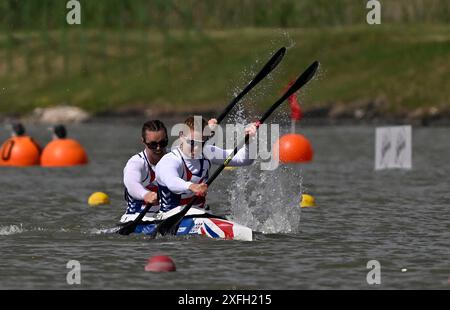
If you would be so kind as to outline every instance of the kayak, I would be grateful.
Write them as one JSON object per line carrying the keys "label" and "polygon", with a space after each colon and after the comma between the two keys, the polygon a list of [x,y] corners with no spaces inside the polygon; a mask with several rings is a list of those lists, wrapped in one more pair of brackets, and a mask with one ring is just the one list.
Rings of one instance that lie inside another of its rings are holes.
{"label": "kayak", "polygon": [[[192,207],[181,221],[176,236],[196,235],[200,235],[212,238],[229,240],[252,241],[253,237],[253,233],[251,229],[222,217],[214,215],[205,210]],[[146,235],[150,235],[154,234],[157,225],[163,220],[181,211],[182,207],[177,207],[163,214],[161,219],[153,217],[155,213],[147,215],[142,219],[142,224],[137,225],[134,233],[141,233]]]}

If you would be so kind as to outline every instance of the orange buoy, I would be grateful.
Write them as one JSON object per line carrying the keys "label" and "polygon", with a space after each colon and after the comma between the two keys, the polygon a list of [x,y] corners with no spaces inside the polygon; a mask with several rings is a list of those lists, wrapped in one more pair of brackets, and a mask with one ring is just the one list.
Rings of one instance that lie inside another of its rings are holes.
{"label": "orange buoy", "polygon": [[280,162],[287,163],[291,163],[308,162],[313,159],[313,150],[310,141],[302,135],[298,134],[286,134],[274,143],[273,148],[273,152],[277,158],[278,157]]}
{"label": "orange buoy", "polygon": [[86,153],[84,149],[79,142],[76,141],[76,140],[64,138],[65,139],[57,139],[50,142],[44,149],[41,156],[41,166],[50,167],[59,167],[81,165],[88,163],[88,158]]}
{"label": "orange buoy", "polygon": [[19,167],[28,166],[39,165],[40,157],[40,146],[29,136],[22,135],[9,138],[8,140],[4,142],[0,149],[0,166],[15,166]]}

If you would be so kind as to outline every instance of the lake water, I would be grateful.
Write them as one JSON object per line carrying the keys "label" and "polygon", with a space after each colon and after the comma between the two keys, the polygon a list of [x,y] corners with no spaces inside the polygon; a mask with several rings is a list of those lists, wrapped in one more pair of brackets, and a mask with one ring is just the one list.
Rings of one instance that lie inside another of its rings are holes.
{"label": "lake water", "polygon": [[[142,236],[101,235],[98,230],[114,226],[124,211],[122,170],[129,157],[142,149],[139,139],[141,122],[100,121],[69,127],[69,135],[78,139],[86,148],[91,162],[87,166],[61,169],[25,168],[0,168],[0,289],[323,289],[412,289],[449,288],[450,264],[450,144],[448,128],[413,128],[413,169],[374,172],[374,126],[312,126],[297,129],[310,139],[315,151],[314,161],[306,165],[289,165],[270,172],[261,171],[258,164],[234,171],[225,171],[210,188],[209,201],[213,212],[227,215],[259,232],[252,242],[227,241],[198,237],[185,238],[173,237],[152,239]],[[159,253],[173,257],[178,271],[171,273],[144,273],[144,266],[148,258]],[[71,286],[66,283],[68,260],[78,260],[81,265],[81,286]],[[381,265],[381,285],[371,287],[366,281],[369,260],[377,260]],[[87,206],[88,196],[97,190],[110,194],[111,204],[95,208]],[[45,126],[30,126],[28,131],[43,145],[50,139]],[[318,207],[298,209],[301,191],[314,195]],[[6,140],[8,133],[1,131],[0,140]]]}

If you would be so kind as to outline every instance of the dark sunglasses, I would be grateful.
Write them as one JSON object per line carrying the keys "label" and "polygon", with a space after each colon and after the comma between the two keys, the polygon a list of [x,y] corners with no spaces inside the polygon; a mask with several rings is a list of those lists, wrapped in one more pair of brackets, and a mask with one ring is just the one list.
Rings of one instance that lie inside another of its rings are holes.
{"label": "dark sunglasses", "polygon": [[194,148],[196,146],[203,146],[208,140],[207,138],[203,140],[200,140],[190,139],[186,137],[184,137],[185,140],[187,144],[191,146],[191,148]]}
{"label": "dark sunglasses", "polygon": [[166,139],[164,140],[158,141],[144,142],[144,143],[148,148],[152,150],[156,150],[158,147],[159,146],[160,148],[164,148],[168,146],[168,140]]}

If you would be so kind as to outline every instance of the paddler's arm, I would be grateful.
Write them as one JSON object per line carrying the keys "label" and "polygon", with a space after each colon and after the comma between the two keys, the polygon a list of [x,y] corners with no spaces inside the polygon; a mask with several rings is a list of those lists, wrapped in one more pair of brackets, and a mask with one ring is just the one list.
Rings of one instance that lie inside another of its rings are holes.
{"label": "paddler's arm", "polygon": [[184,169],[183,165],[179,161],[174,158],[170,156],[165,156],[157,163],[156,168],[157,182],[163,186],[166,186],[171,191],[177,194],[189,193],[193,193],[198,196],[204,196],[207,191],[207,184],[195,184],[191,182],[183,180],[180,176],[182,174]]}
{"label": "paddler's arm", "polygon": [[[229,155],[233,153],[233,149],[227,149],[225,150],[215,146],[210,145],[206,145],[205,148],[209,148],[203,153],[210,159],[213,164],[219,165],[223,164],[223,162]],[[236,154],[233,158],[229,163],[229,166],[242,166],[251,165],[254,161],[254,159],[250,159],[249,152],[250,154],[250,149],[249,144],[245,144]],[[250,135],[251,139],[255,136],[257,131],[255,123],[251,123],[245,130],[245,133]]]}
{"label": "paddler's arm", "polygon": [[183,180],[181,177],[184,168],[182,165],[175,157],[166,155],[160,160],[156,166],[156,179],[158,184],[162,185],[166,187],[171,191],[177,194],[189,193],[189,186],[193,183]]}
{"label": "paddler's arm", "polygon": [[124,169],[123,174],[124,174],[123,181],[126,188],[128,192],[133,198],[144,201],[148,204],[156,204],[158,201],[157,197],[157,193],[152,192],[148,190],[143,186],[141,181],[145,176],[142,175],[141,163],[138,160],[131,158],[127,163]]}

